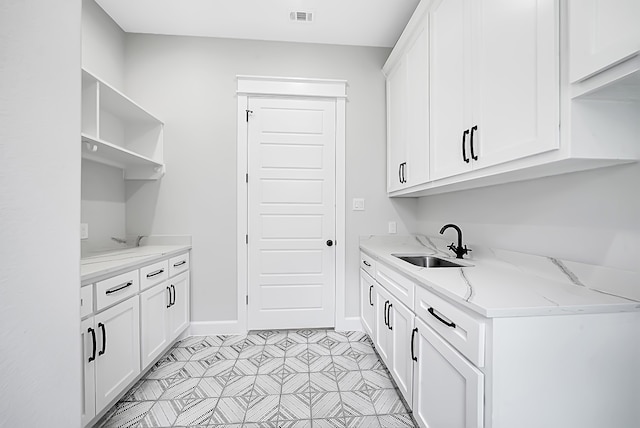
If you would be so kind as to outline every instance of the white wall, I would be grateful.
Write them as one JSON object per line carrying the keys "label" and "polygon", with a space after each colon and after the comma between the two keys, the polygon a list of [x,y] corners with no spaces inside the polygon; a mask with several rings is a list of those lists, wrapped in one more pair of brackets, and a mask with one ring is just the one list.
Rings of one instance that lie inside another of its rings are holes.
{"label": "white wall", "polygon": [[126,216],[125,191],[125,183],[122,170],[91,161],[82,159],[81,188],[81,222],[89,225],[89,238],[81,241],[81,252],[83,256],[88,255],[92,252],[105,250],[122,248],[124,246],[110,239],[112,237],[125,238],[126,234],[125,220]]}
{"label": "white wall", "polygon": [[[420,198],[417,231],[429,235],[437,234],[441,226],[449,222],[457,223],[462,229],[465,241],[472,248],[474,243],[576,261],[638,271],[640,258],[640,200],[638,186],[640,182],[640,164],[632,164],[523,182]],[[455,233],[445,232],[453,241]]]}
{"label": "white wall", "polygon": [[0,291],[0,427],[80,427],[81,368],[79,330],[80,282],[79,278],[80,166],[79,132],[80,128],[80,1],[21,0],[0,2],[0,238]]}
{"label": "white wall", "polygon": [[82,66],[100,78],[119,90],[123,89],[124,52],[125,34],[117,24],[92,0],[82,0]]}
{"label": "white wall", "polygon": [[129,234],[193,234],[192,269],[192,321],[236,320],[236,174],[236,74],[344,79],[348,81],[346,157],[346,193],[349,210],[352,197],[365,197],[367,210],[363,213],[347,211],[347,288],[346,299],[347,316],[358,315],[358,235],[387,233],[387,220],[398,220],[398,233],[408,232],[399,215],[406,206],[414,205],[415,201],[390,202],[385,195],[385,110],[384,79],[380,70],[389,53],[388,49],[164,36],[142,35],[126,35],[125,84],[127,93],[165,122],[165,155],[167,174],[157,183],[127,185],[127,228]]}

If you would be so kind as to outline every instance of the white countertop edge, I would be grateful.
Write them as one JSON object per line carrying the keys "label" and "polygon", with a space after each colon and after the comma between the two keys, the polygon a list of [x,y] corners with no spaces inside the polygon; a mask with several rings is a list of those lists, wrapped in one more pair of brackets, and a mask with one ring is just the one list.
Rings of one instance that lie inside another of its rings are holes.
{"label": "white countertop edge", "polygon": [[[113,251],[98,255],[85,258],[81,260],[81,287],[117,274],[123,273],[130,270],[186,252],[191,250],[191,245],[150,245]],[[89,271],[84,274],[83,271]]]}

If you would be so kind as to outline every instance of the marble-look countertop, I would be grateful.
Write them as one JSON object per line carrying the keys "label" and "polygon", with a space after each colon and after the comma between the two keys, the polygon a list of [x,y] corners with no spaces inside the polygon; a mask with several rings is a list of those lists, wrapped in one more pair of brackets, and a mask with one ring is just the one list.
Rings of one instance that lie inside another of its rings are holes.
{"label": "marble-look countertop", "polygon": [[191,245],[148,245],[137,247],[125,248],[121,250],[109,251],[81,258],[81,284],[85,285],[112,275],[118,274],[158,260],[176,255],[191,249]]}
{"label": "marble-look countertop", "polygon": [[[360,238],[360,249],[378,261],[395,269],[414,281],[418,285],[435,292],[486,317],[534,316],[585,313],[640,311],[640,272],[626,271],[545,257],[473,245],[468,247],[473,250],[463,261],[457,260],[447,246],[452,241],[439,238],[420,236],[373,236]],[[396,258],[392,254],[409,255],[433,255],[465,264],[463,268],[428,268],[418,267]]]}

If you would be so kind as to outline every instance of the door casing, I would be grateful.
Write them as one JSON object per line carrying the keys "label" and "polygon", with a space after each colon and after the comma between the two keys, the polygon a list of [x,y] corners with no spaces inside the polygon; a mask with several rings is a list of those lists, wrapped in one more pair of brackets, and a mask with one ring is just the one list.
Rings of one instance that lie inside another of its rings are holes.
{"label": "door casing", "polygon": [[248,261],[248,247],[246,239],[248,231],[248,186],[246,180],[248,169],[248,160],[247,107],[249,97],[291,97],[335,99],[336,103],[335,192],[335,243],[335,330],[361,329],[359,320],[352,322],[345,317],[345,249],[346,240],[345,217],[345,192],[346,90],[347,82],[343,80],[248,76],[239,76],[237,78],[237,238],[237,322],[228,322],[220,333],[243,333],[247,331]]}

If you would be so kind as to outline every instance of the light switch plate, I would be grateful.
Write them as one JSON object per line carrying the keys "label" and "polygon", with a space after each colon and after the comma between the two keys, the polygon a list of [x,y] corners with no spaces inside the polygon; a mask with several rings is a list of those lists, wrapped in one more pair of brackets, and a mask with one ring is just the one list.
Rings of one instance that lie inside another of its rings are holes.
{"label": "light switch plate", "polygon": [[89,236],[88,223],[81,223],[80,228],[80,235],[81,239],[88,239]]}
{"label": "light switch plate", "polygon": [[361,198],[354,198],[353,201],[353,211],[364,211],[365,209],[365,200]]}
{"label": "light switch plate", "polygon": [[397,225],[395,221],[389,221],[388,226],[388,233],[391,234],[396,234],[397,232]]}

